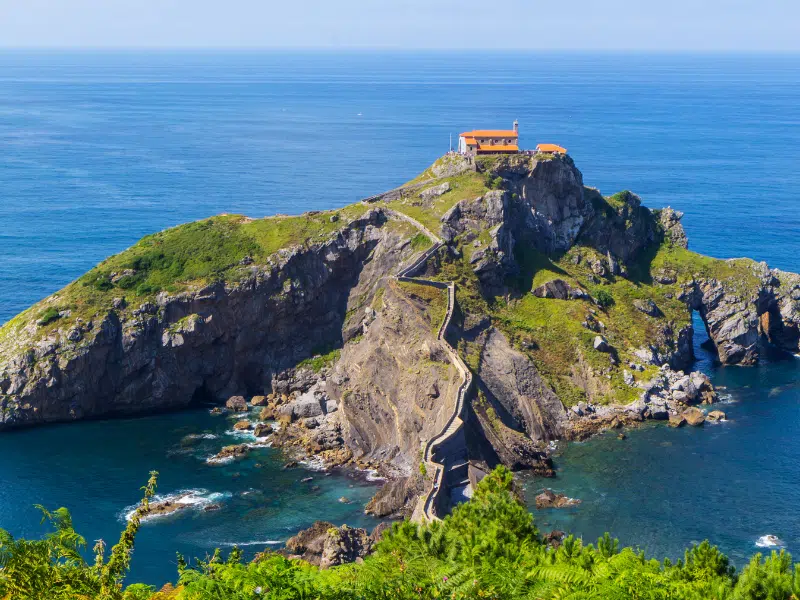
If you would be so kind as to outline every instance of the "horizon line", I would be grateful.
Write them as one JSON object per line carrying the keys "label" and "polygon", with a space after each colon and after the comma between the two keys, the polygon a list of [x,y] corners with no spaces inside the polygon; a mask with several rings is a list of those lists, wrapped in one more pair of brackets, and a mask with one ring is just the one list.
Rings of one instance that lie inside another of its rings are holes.
{"label": "horizon line", "polygon": [[469,47],[431,47],[361,46],[234,46],[230,45],[210,46],[149,46],[74,46],[60,45],[52,46],[0,45],[0,51],[45,52],[57,51],[66,52],[191,52],[331,52],[352,53],[371,52],[412,53],[433,52],[470,54],[489,53],[579,54],[671,55],[679,56],[694,55],[780,55],[785,56],[800,55],[800,49],[678,49],[620,48],[552,48],[520,47],[481,48]]}

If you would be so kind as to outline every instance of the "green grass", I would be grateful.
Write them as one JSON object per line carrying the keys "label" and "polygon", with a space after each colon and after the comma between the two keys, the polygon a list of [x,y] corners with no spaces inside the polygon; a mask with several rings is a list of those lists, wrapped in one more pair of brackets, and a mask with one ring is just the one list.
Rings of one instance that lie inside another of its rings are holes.
{"label": "green grass", "polygon": [[423,233],[419,232],[411,238],[410,243],[413,250],[417,251],[421,250],[425,250],[432,246],[432,241],[428,236]]}
{"label": "green grass", "polygon": [[42,326],[46,326],[52,323],[61,318],[60,312],[56,307],[51,307],[44,310],[39,316],[39,320],[37,321],[37,325]]}
{"label": "green grass", "polygon": [[[153,301],[159,292],[177,293],[191,289],[197,289],[217,281],[237,281],[250,271],[241,262],[247,257],[257,264],[264,264],[269,257],[282,248],[298,245],[303,246],[322,241],[370,208],[359,203],[336,210],[296,216],[279,216],[255,220],[239,215],[222,215],[182,225],[145,237],[132,247],[103,261],[87,273],[52,296],[12,319],[0,328],[0,344],[14,338],[14,346],[30,344],[36,341],[22,330],[34,318],[40,323],[38,338],[57,329],[61,322],[57,317],[58,310],[70,310],[72,319],[81,318],[87,321],[104,314],[110,309],[113,297],[125,297],[130,310],[147,301]],[[4,355],[20,348],[2,347],[0,351]],[[331,222],[332,215],[339,217]]]}
{"label": "green grass", "polygon": [[[647,262],[636,266],[631,278],[611,277],[598,281],[589,266],[587,258],[602,258],[594,249],[576,246],[562,256],[548,257],[528,247],[516,248],[516,260],[521,266],[520,275],[507,282],[519,291],[517,298],[496,298],[492,304],[492,315],[498,326],[528,354],[565,404],[569,405],[586,398],[576,378],[576,365],[586,365],[597,373],[604,373],[600,382],[608,391],[592,401],[626,403],[635,399],[639,391],[626,385],[622,379],[622,370],[627,360],[637,360],[631,351],[654,342],[659,336],[663,327],[669,323],[676,335],[679,329],[690,324],[690,314],[684,303],[676,298],[680,291],[680,285],[657,285],[653,281],[649,271],[668,265],[682,273],[684,280],[692,272],[723,277],[747,278],[750,264],[733,264],[708,258],[664,244],[650,251]],[[571,285],[583,288],[603,306],[597,306],[587,300],[561,300],[538,298],[527,292],[554,278],[561,278]],[[594,350],[593,341],[597,333],[581,325],[593,309],[605,328],[603,334],[617,351],[622,365],[612,366],[609,355]],[[634,307],[634,301],[652,299],[664,315],[658,318],[649,317]]]}
{"label": "green grass", "polygon": [[450,191],[434,199],[424,207],[421,200],[415,193],[409,197],[387,203],[390,208],[414,218],[434,233],[438,233],[441,226],[440,219],[447,211],[460,201],[466,199],[473,199],[481,196],[489,190],[482,175],[470,171],[456,176],[440,179],[438,183],[449,182],[451,187]]}
{"label": "green grass", "polygon": [[424,302],[427,306],[427,313],[430,324],[431,330],[435,335],[441,326],[445,318],[448,304],[448,297],[447,290],[428,285],[406,282],[398,282],[398,286],[404,293],[410,297]]}
{"label": "green grass", "polygon": [[321,354],[319,353],[298,363],[296,368],[308,368],[318,373],[324,368],[331,366],[338,360],[341,354],[341,349],[337,348]]}

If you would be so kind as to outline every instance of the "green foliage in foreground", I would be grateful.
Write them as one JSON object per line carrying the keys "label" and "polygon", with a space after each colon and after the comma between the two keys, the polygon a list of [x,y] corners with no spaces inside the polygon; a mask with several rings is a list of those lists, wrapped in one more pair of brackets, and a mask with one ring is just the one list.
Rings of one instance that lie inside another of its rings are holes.
{"label": "green foliage in foreground", "polygon": [[[477,599],[598,599],[797,600],[800,596],[800,571],[785,551],[773,552],[767,559],[757,553],[740,574],[735,573],[727,558],[707,542],[692,546],[678,563],[650,559],[631,548],[622,548],[607,534],[591,546],[570,535],[557,549],[545,544],[537,532],[532,515],[512,492],[512,474],[501,467],[480,483],[472,500],[458,508],[442,522],[420,527],[409,522],[397,523],[379,544],[376,552],[361,564],[350,564],[322,571],[299,560],[290,560],[276,553],[267,553],[250,563],[242,563],[240,550],[234,549],[225,561],[218,552],[190,569],[179,556],[179,582],[160,591],[137,583],[122,590],[121,577],[128,565],[139,518],[131,522],[106,563],[99,548],[94,566],[87,564],[78,552],[84,540],[74,532],[66,509],[44,514],[56,530],[40,541],[15,540],[6,532],[0,533],[0,598],[7,600],[86,598],[134,600],[193,600],[418,599],[422,598]],[[155,482],[151,478],[142,506],[146,506]]]}

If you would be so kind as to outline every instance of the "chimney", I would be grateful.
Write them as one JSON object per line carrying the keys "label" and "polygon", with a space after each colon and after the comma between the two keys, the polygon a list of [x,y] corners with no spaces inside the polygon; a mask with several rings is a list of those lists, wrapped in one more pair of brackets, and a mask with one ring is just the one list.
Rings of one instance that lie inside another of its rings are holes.
{"label": "chimney", "polygon": [[516,133],[518,133],[519,124],[517,120],[514,120],[513,125],[513,131]]}

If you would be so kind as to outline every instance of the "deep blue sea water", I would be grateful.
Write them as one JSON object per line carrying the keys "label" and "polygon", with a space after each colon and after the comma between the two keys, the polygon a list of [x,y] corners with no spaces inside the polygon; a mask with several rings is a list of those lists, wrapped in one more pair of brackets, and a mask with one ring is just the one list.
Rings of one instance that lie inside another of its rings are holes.
{"label": "deep blue sea water", "polygon": [[[519,118],[523,146],[552,141],[568,148],[587,182],[607,193],[631,188],[651,207],[669,205],[683,211],[692,249],[720,257],[750,256],[788,270],[800,271],[800,115],[800,56],[653,56],[557,54],[351,53],[66,53],[5,51],[0,62],[0,323],[56,290],[101,260],[156,230],[225,211],[259,216],[341,206],[409,180],[448,148],[450,134],[477,127],[506,127]],[[368,525],[360,510],[373,488],[344,474],[314,478],[320,489],[298,483],[303,471],[281,471],[281,456],[269,449],[238,465],[209,467],[202,459],[223,443],[229,425],[199,412],[45,428],[0,435],[0,526],[24,536],[39,532],[34,503],[69,506],[86,538],[113,540],[124,508],[133,503],[149,469],[160,470],[162,493],[194,488],[220,499],[221,508],[146,524],[138,541],[132,576],[158,584],[174,576],[174,550],[198,557],[220,544],[279,541],[317,518]],[[772,363],[756,369],[719,368],[705,355],[700,365],[731,393],[730,422],[700,430],[642,429],[623,442],[606,437],[568,447],[558,459],[559,477],[549,484],[584,500],[579,509],[537,515],[543,526],[560,526],[591,538],[606,530],[657,555],[677,556],[687,544],[709,536],[741,563],[759,536],[772,532],[800,553],[800,518],[794,508],[800,475],[800,445],[795,434],[800,417],[800,368],[796,362]],[[219,436],[187,448],[180,445],[182,435],[207,431]],[[528,481],[530,493],[542,484]],[[343,494],[355,502],[336,502]]]}

